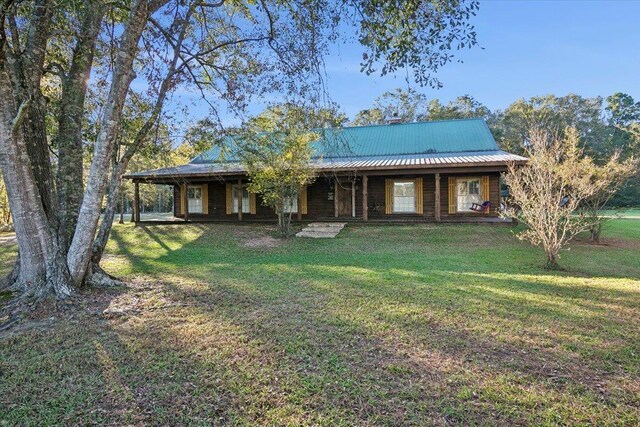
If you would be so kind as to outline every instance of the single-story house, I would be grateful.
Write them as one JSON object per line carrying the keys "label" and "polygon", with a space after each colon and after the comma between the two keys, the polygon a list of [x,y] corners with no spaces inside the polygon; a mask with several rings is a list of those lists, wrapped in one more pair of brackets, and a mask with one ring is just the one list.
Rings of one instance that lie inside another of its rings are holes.
{"label": "single-story house", "polygon": [[[323,136],[314,146],[317,156],[312,160],[317,176],[314,182],[301,190],[298,199],[291,202],[292,219],[302,220],[419,221],[442,221],[455,222],[495,220],[500,202],[500,176],[510,162],[525,163],[527,158],[500,150],[485,121],[481,119],[466,119],[326,129],[318,133]],[[220,146],[215,146],[184,165],[128,174],[135,184],[134,221],[140,221],[138,183],[172,185],[174,189],[174,217],[190,221],[274,221],[276,217],[272,209],[262,204],[260,196],[247,191],[248,176],[241,163],[227,149],[223,161]]]}

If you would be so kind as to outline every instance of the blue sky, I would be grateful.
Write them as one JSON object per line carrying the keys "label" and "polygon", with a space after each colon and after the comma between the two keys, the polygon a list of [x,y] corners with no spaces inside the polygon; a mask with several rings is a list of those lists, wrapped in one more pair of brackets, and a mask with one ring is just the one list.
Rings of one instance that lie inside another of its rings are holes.
{"label": "blue sky", "polygon": [[[563,95],[571,92],[586,96],[609,95],[617,91],[627,92],[638,100],[640,93],[640,1],[569,1],[565,2],[543,1],[480,1],[480,13],[473,19],[482,49],[476,48],[459,52],[457,56],[465,62],[448,64],[437,75],[445,87],[439,90],[412,86],[426,94],[428,98],[439,98],[446,101],[467,93],[475,97],[492,109],[502,109],[518,98],[549,94]],[[351,117],[358,111],[368,107],[380,93],[398,87],[407,87],[405,74],[391,77],[366,76],[359,73],[358,61],[361,53],[357,46],[344,46],[336,49],[338,55],[327,60],[329,93]]]}
{"label": "blue sky", "polygon": [[[586,96],[606,96],[618,91],[625,92],[640,100],[640,1],[481,1],[479,14],[472,21],[476,28],[481,48],[459,51],[456,56],[464,62],[449,63],[437,75],[445,87],[438,89],[412,87],[426,94],[429,99],[437,98],[446,102],[459,95],[470,94],[493,110],[503,109],[518,98],[549,94],[564,95],[571,92]],[[407,88],[407,84],[404,71],[394,76],[367,76],[358,71],[362,50],[356,44],[336,46],[326,61],[329,94],[352,119],[359,110],[371,107],[375,98],[384,92],[399,87]],[[239,120],[229,114],[223,114],[224,125],[235,125]],[[250,111],[257,114],[265,107],[255,102]],[[191,120],[207,113],[191,109]]]}

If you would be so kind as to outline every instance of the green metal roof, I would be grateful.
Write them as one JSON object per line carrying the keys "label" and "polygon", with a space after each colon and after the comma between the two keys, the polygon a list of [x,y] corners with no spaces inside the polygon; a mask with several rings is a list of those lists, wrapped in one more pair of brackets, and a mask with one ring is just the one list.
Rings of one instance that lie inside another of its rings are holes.
{"label": "green metal roof", "polygon": [[[340,157],[392,156],[414,154],[459,153],[471,152],[494,151],[499,149],[484,119],[464,119],[462,120],[453,120],[366,126],[318,130],[322,137],[315,144],[315,149],[319,156],[326,158]],[[216,146],[193,159],[191,163],[214,163],[220,160],[221,147]],[[233,138],[227,138],[225,143],[229,145],[225,160],[227,162],[236,160],[233,155]]]}

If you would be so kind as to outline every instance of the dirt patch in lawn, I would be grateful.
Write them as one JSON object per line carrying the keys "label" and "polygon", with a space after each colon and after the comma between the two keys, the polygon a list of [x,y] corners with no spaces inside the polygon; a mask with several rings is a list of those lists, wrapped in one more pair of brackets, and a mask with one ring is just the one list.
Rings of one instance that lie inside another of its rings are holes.
{"label": "dirt patch in lawn", "polygon": [[605,247],[617,248],[622,249],[640,249],[640,241],[638,240],[629,239],[609,238],[603,239],[598,243],[591,242],[587,239],[583,238],[575,239],[575,244],[582,246]]}
{"label": "dirt patch in lawn", "polygon": [[249,248],[274,248],[279,246],[282,244],[282,240],[269,236],[258,236],[254,237],[248,238],[244,240],[243,246]]}

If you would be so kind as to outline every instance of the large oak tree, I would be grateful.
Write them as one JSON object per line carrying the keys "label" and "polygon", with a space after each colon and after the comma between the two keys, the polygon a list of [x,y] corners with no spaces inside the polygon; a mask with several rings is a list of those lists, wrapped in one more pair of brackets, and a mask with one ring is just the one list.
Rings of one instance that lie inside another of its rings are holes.
{"label": "large oak tree", "polygon": [[[392,73],[406,66],[420,85],[439,85],[434,72],[452,59],[452,50],[475,45],[475,32],[468,21],[477,10],[477,1],[284,0],[127,0],[82,2],[77,0],[2,0],[0,8],[0,162],[6,184],[19,247],[18,262],[4,285],[26,297],[68,297],[81,285],[92,282],[92,257],[96,263],[108,236],[118,194],[118,182],[132,156],[148,140],[149,132],[156,126],[168,96],[179,86],[202,94],[203,103],[215,110],[222,105],[241,112],[253,98],[270,92],[320,100],[323,83],[322,60],[330,43],[340,39],[339,28],[354,27],[363,51],[362,70],[366,73]],[[124,108],[142,91],[152,107],[144,112],[143,122],[132,142],[118,150]],[[89,112],[87,94],[90,89],[98,99],[93,134],[86,131]],[[99,223],[106,194],[105,221]],[[84,146],[91,145],[90,156],[82,156]]]}

